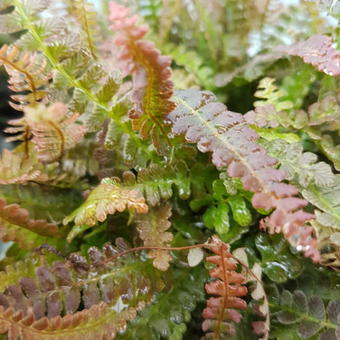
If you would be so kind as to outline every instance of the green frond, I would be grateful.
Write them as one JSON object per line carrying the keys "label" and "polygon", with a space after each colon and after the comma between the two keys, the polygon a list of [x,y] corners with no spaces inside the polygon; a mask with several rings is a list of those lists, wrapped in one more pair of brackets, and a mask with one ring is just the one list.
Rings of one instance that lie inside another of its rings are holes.
{"label": "green frond", "polygon": [[302,195],[310,202],[319,209],[322,211],[317,214],[317,218],[318,222],[325,226],[330,227],[336,229],[340,232],[340,200],[339,196],[340,184],[340,174],[334,175],[334,182],[329,186],[322,187],[313,185],[307,188],[302,191]]}
{"label": "green frond", "polygon": [[197,84],[201,86],[205,89],[211,90],[214,88],[213,79],[213,68],[204,65],[204,61],[200,55],[193,50],[188,50],[184,45],[176,46],[169,44],[164,46],[164,52],[172,58],[175,63],[179,66],[183,67],[186,71],[186,77],[194,76]]}
{"label": "green frond", "polygon": [[206,272],[199,267],[195,267],[188,270],[179,269],[171,272],[171,279],[173,283],[172,287],[158,295],[155,301],[138,314],[137,318],[129,323],[125,332],[117,336],[117,340],[134,339],[143,338],[151,340],[158,340],[165,336],[170,339],[176,340],[182,339],[187,329],[186,324],[190,321],[192,312],[199,302],[203,302],[205,298],[204,293],[203,285],[207,278]]}
{"label": "green frond", "polygon": [[[294,336],[294,339],[307,339],[317,335],[322,337],[319,339],[329,339],[336,338],[336,334],[339,330],[338,321],[337,322],[338,315],[339,301],[330,301],[326,307],[320,296],[307,296],[302,290],[295,290],[293,294],[287,290],[283,290],[278,301],[270,301],[270,305],[272,309],[280,310],[276,315],[277,321],[282,324],[283,329],[287,329],[287,325],[289,325],[289,332],[288,336]],[[278,338],[279,340],[287,339],[282,333],[282,327],[281,332],[277,329],[274,333]]]}
{"label": "green frond", "polygon": [[311,223],[317,235],[318,242],[318,246],[321,251],[321,260],[323,264],[328,265],[333,264],[334,268],[340,265],[339,259],[340,243],[336,241],[337,234],[340,230],[340,201],[338,195],[340,188],[340,174],[334,174],[330,165],[324,162],[317,162],[317,155],[310,152],[303,152],[303,146],[299,143],[288,144],[281,140],[274,140],[276,141],[263,143],[270,154],[280,160],[281,167],[288,175],[288,179],[300,189],[303,197],[316,208],[315,213],[317,219]]}
{"label": "green frond", "polygon": [[104,222],[108,215],[127,210],[139,213],[145,213],[148,211],[148,207],[145,203],[144,199],[134,188],[126,188],[120,184],[118,179],[105,178],[101,182],[95,189],[91,191],[85,202],[77,209],[64,219],[64,224],[67,224],[74,220],[76,225],[80,225],[84,224],[90,226],[96,225],[97,221]]}
{"label": "green frond", "polygon": [[[249,230],[249,226],[253,220],[252,213],[248,206],[250,199],[249,192],[242,190],[242,183],[237,184],[232,182],[234,181],[223,172],[220,176],[224,180],[215,180],[212,184],[212,195],[204,198],[198,198],[191,201],[189,206],[195,211],[199,211],[203,206],[207,206],[202,216],[203,223],[210,229],[215,230],[224,242],[233,242],[241,237],[246,232]],[[224,182],[230,181],[226,186]],[[230,190],[232,185],[234,188]]]}
{"label": "green frond", "polygon": [[160,29],[159,24],[160,18],[163,6],[163,1],[161,0],[140,0],[142,1],[137,1],[138,11],[145,19],[147,22],[156,33]]}
{"label": "green frond", "polygon": [[262,145],[266,148],[271,155],[279,160],[281,167],[287,174],[289,180],[299,187],[308,189],[309,185],[315,185],[319,187],[330,187],[334,182],[335,176],[330,165],[322,161],[318,163],[318,156],[311,152],[303,152],[303,147],[301,143],[288,143],[279,139],[272,141],[261,141]]}
{"label": "green frond", "polygon": [[180,198],[185,199],[189,198],[191,191],[191,185],[189,169],[185,162],[179,162],[171,166],[163,166],[155,164],[151,164],[148,168],[141,169],[136,176],[131,172],[127,171],[123,173],[123,183],[128,186],[130,186],[139,192],[145,199],[148,205],[155,206],[159,204],[161,200],[165,201],[171,198],[173,194],[174,186],[177,190]]}
{"label": "green frond", "polygon": [[286,93],[282,89],[278,89],[274,83],[275,79],[271,78],[263,78],[258,85],[258,89],[255,93],[255,97],[263,99],[255,102],[254,105],[255,107],[267,105],[273,105],[276,111],[278,112],[292,108],[292,103],[288,101],[282,101],[282,98],[286,96]]}
{"label": "green frond", "polygon": [[340,107],[338,95],[334,94],[335,95],[328,96],[313,104],[308,109],[308,113],[309,119],[308,124],[306,127],[306,131],[308,134],[315,142],[319,146],[321,150],[330,161],[334,163],[334,167],[338,170],[340,170],[340,147],[337,142],[336,136],[340,131],[340,125],[338,117],[340,111]]}
{"label": "green frond", "polygon": [[[107,128],[105,128],[103,144],[103,151],[113,152],[112,165],[114,162],[121,165],[123,171],[137,166],[146,167],[148,162],[156,158],[155,153],[145,146],[144,141],[141,148],[134,137],[130,134],[126,132],[126,129],[123,129],[121,124],[118,124],[116,120],[111,119],[108,124]],[[124,120],[124,116],[128,110],[125,104],[119,104],[113,108],[116,117],[117,116],[121,117],[122,122]]]}
{"label": "green frond", "polygon": [[96,19],[96,13],[93,8],[93,5],[86,0],[70,0],[72,1],[67,1],[68,5],[68,10],[77,20],[80,23],[85,40],[88,48],[93,58],[95,59],[97,58],[96,43],[96,39],[98,23]]}

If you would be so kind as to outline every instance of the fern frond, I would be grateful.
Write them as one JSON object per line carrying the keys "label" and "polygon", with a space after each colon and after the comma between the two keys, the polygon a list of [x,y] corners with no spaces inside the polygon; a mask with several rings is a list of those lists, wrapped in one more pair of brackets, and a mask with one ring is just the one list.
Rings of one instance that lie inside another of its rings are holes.
{"label": "fern frond", "polygon": [[22,29],[27,30],[29,35],[32,37],[35,44],[35,50],[39,50],[45,56],[49,63],[53,68],[54,75],[53,84],[61,93],[57,94],[57,100],[53,101],[63,101],[67,92],[71,89],[79,91],[87,98],[87,102],[95,104],[93,112],[97,112],[97,106],[104,112],[106,117],[110,117],[115,123],[128,137],[135,145],[149,155],[148,146],[141,142],[140,138],[135,133],[130,126],[130,122],[122,121],[120,116],[115,114],[111,107],[110,103],[104,102],[100,99],[101,92],[96,93],[96,89],[89,88],[88,84],[81,83],[79,79],[88,68],[93,65],[93,61],[89,55],[85,52],[76,48],[76,53],[67,53],[67,55],[58,55],[60,50],[56,45],[56,50],[52,46],[55,42],[58,46],[59,39],[61,34],[64,45],[66,37],[74,35],[68,30],[63,30],[63,33],[57,34],[58,37],[50,36],[46,39],[46,34],[40,31],[37,22],[36,17],[31,17],[27,12],[23,3],[19,0],[14,0],[15,9],[19,16],[22,24]]}
{"label": "fern frond", "polygon": [[21,111],[28,105],[33,105],[45,98],[47,94],[46,88],[49,82],[50,76],[46,72],[46,60],[34,54],[28,53],[22,53],[14,46],[10,46],[4,45],[0,50],[0,66],[3,65],[9,75],[9,89],[19,94],[10,96],[13,101],[9,104],[15,109]]}
{"label": "fern frond", "polygon": [[[20,20],[18,17],[17,13],[13,12],[11,12],[11,1],[10,1],[6,3],[0,3],[0,8],[2,13],[0,13],[1,20],[0,23],[0,30],[1,34],[12,34],[17,32],[21,30]],[[7,13],[3,15],[2,16],[3,12]]]}
{"label": "fern frond", "polygon": [[159,340],[160,336],[170,339],[180,339],[185,336],[187,329],[186,323],[190,320],[190,313],[192,313],[199,302],[203,302],[205,297],[203,287],[206,280],[206,271],[198,267],[189,269],[178,269],[171,271],[172,286],[168,291],[164,291],[160,293],[152,304],[143,309],[136,319],[129,323],[127,329],[122,333],[116,336],[118,340],[133,339],[138,339]]}
{"label": "fern frond", "polygon": [[162,0],[142,0],[137,2],[138,10],[138,11],[146,20],[151,26],[156,33],[159,29],[159,24],[161,13],[162,8],[164,4]]}
{"label": "fern frond", "polygon": [[152,42],[141,40],[149,29],[145,25],[141,26],[136,25],[137,16],[131,16],[128,9],[113,2],[110,2],[110,19],[113,23],[112,30],[119,32],[114,44],[122,47],[122,51],[118,58],[123,62],[125,74],[132,74],[133,78],[133,88],[134,92],[132,96],[134,107],[130,113],[134,129],[139,132],[142,139],[147,139],[150,137],[158,150],[162,149],[161,148],[160,138],[167,138],[167,133],[164,121],[165,115],[173,109],[174,105],[170,100],[172,93],[173,84],[170,79],[171,75],[170,65],[171,61],[169,57],[162,56]]}
{"label": "fern frond", "polygon": [[33,142],[38,153],[38,157],[42,162],[49,163],[60,159],[66,151],[74,147],[83,137],[86,131],[83,126],[75,123],[79,115],[75,114],[68,116],[68,110],[66,105],[62,103],[55,103],[48,107],[40,103],[33,107],[27,107],[25,110],[25,120],[31,131],[33,136],[32,142]]}
{"label": "fern frond", "polygon": [[[122,262],[110,262],[110,258],[118,250],[107,244],[102,252],[95,248],[90,248],[89,255],[91,262],[87,262],[84,257],[74,254],[65,262],[57,262],[48,267],[44,266],[37,267],[33,276],[22,277],[19,283],[9,286],[1,293],[0,306],[1,333],[7,332],[9,337],[13,339],[19,336],[24,339],[48,340],[56,339],[71,340],[81,335],[83,339],[96,340],[112,339],[118,331],[124,329],[127,321],[136,317],[136,312],[150,302],[154,293],[162,289],[162,283],[159,276],[149,263],[144,263],[131,258]],[[6,278],[7,274],[2,274]]]}
{"label": "fern frond", "polygon": [[171,57],[176,65],[183,67],[186,71],[186,77],[194,77],[197,84],[202,86],[202,88],[209,90],[214,88],[213,77],[213,70],[208,66],[204,65],[204,60],[195,50],[190,50],[184,45],[177,46],[170,44],[165,45],[165,53]]}
{"label": "fern frond", "polygon": [[[169,245],[173,238],[172,232],[167,231],[171,225],[169,219],[171,215],[171,207],[168,205],[164,205],[158,208],[154,208],[144,215],[137,215],[133,221],[137,224],[137,228],[140,238],[144,241],[144,246],[151,247],[164,247]],[[172,258],[168,251],[164,250],[151,250],[148,254],[149,257],[153,258],[153,263],[154,267],[162,271],[166,271],[169,267]]]}
{"label": "fern frond", "polygon": [[256,101],[254,104],[255,107],[266,105],[273,105],[276,111],[286,110],[292,107],[292,103],[288,101],[283,101],[282,99],[286,94],[282,89],[278,89],[274,83],[275,79],[267,77],[268,78],[263,78],[260,82],[258,86],[258,90],[254,93],[257,98],[265,99],[262,101]]}
{"label": "fern frond", "polygon": [[272,233],[283,232],[284,236],[294,245],[305,251],[305,255],[311,257],[318,262],[319,254],[316,248],[316,241],[312,235],[312,228],[306,228],[302,227],[305,221],[311,220],[314,216],[301,210],[307,203],[306,201],[295,197],[298,192],[294,186],[282,183],[286,176],[284,172],[275,168],[277,161],[273,158],[267,155],[265,149],[256,143],[259,137],[256,132],[248,127],[244,118],[241,114],[228,111],[226,107],[221,103],[216,102],[216,97],[209,91],[186,90],[177,92],[175,99],[178,105],[176,109],[167,116],[173,125],[172,130],[175,135],[184,134],[187,142],[198,144],[198,149],[202,152],[212,152],[212,162],[219,168],[227,167],[229,176],[241,178],[245,189],[254,192],[252,203],[255,208],[269,210],[274,209],[273,213],[261,222],[261,227],[267,229]]}
{"label": "fern frond", "polygon": [[0,163],[0,184],[4,185],[7,184],[25,184],[31,181],[34,182],[46,182],[48,179],[48,175],[45,173],[43,165],[39,162],[33,154],[30,158],[25,157],[25,153],[21,152],[12,151],[4,149],[1,156]]}
{"label": "fern frond", "polygon": [[338,120],[338,113],[340,109],[339,101],[339,97],[329,95],[317,102],[316,102],[309,106],[308,110],[308,114],[309,120],[308,125],[312,127],[319,126],[324,130],[335,131],[340,131],[340,124]]}
{"label": "fern frond", "polygon": [[120,184],[118,179],[105,178],[101,182],[89,195],[84,203],[70,215],[64,219],[64,225],[74,220],[75,224],[78,225],[85,224],[89,226],[95,225],[98,221],[103,222],[109,214],[113,214],[117,212],[121,212],[127,209],[131,211],[135,211],[138,213],[145,213],[148,211],[148,207],[145,203],[144,197],[143,199],[136,190],[125,188]]}
{"label": "fern frond", "polygon": [[258,98],[262,98],[263,100],[255,102],[256,109],[247,113],[244,117],[249,124],[259,127],[281,127],[298,129],[308,133],[309,136],[322,146],[323,140],[323,133],[330,131],[340,131],[340,125],[337,120],[339,109],[339,100],[335,96],[329,95],[317,102],[309,106],[308,113],[303,110],[291,110],[293,107],[293,103],[284,99],[285,93],[283,89],[276,86],[273,78],[265,78],[260,81],[258,90],[255,94]]}
{"label": "fern frond", "polygon": [[278,139],[270,142],[266,141],[261,143],[272,156],[279,160],[281,165],[281,169],[285,171],[287,175],[287,179],[289,180],[300,189],[307,188],[311,185],[315,185],[319,187],[328,187],[333,185],[335,177],[330,166],[324,162],[317,162],[318,158],[317,155],[311,152],[303,152],[303,147],[301,143],[287,143],[284,141]]}
{"label": "fern frond", "polygon": [[239,260],[242,267],[242,273],[246,279],[246,283],[251,283],[250,290],[252,299],[253,299],[255,313],[264,320],[257,321],[253,321],[252,324],[254,332],[259,335],[263,335],[259,340],[269,340],[270,324],[270,311],[268,299],[264,287],[264,283],[262,279],[262,268],[260,264],[256,262],[250,269],[246,248],[238,248],[233,251],[233,256]]}
{"label": "fern frond", "polygon": [[321,263],[328,263],[328,259],[332,252],[336,255],[340,251],[340,246],[330,238],[336,231],[340,231],[340,202],[338,193],[340,189],[340,174],[333,174],[331,167],[326,162],[317,162],[317,156],[310,152],[303,153],[303,148],[300,143],[288,144],[279,139],[273,142],[263,143],[269,153],[280,160],[281,168],[285,170],[291,183],[295,184],[300,190],[304,198],[318,209],[320,209],[315,211],[316,219],[312,224],[317,233],[318,242],[318,246],[321,251]]}
{"label": "fern frond", "polygon": [[26,0],[21,1],[24,3],[25,11],[29,14],[27,15],[33,16],[38,14],[50,7],[53,1],[51,0],[36,0],[32,1]]}
{"label": "fern frond", "polygon": [[315,206],[323,212],[317,214],[317,221],[323,225],[329,227],[331,227],[340,231],[340,200],[339,196],[340,184],[340,174],[334,175],[334,182],[331,186],[325,187],[314,186],[312,185],[302,191],[302,195],[310,202]]}
{"label": "fern frond", "polygon": [[332,76],[340,76],[340,53],[332,45],[332,39],[327,36],[319,34],[311,37],[304,41],[299,42],[290,46],[284,47],[278,47],[277,49],[288,54],[288,55],[295,56],[302,58],[304,62],[310,64],[314,66],[320,71]]}
{"label": "fern frond", "polygon": [[300,257],[293,253],[290,245],[280,234],[270,235],[263,233],[258,233],[255,239],[255,245],[261,256],[261,266],[265,275],[273,282],[282,283],[290,279],[293,279],[299,276],[303,270],[303,264]]}
{"label": "fern frond", "polygon": [[318,296],[313,296],[307,297],[303,291],[297,289],[292,295],[289,291],[284,290],[281,295],[279,303],[272,301],[270,307],[280,310],[276,315],[277,320],[286,327],[288,324],[290,329],[294,329],[293,335],[303,339],[307,339],[315,335],[321,336],[321,339],[336,339],[339,331],[339,326],[338,322],[339,314],[339,301],[330,301],[326,309],[322,299]]}
{"label": "fern frond", "polygon": [[306,133],[312,138],[329,160],[333,162],[336,169],[340,169],[340,147],[336,144],[336,139],[332,134],[340,132],[340,125],[338,122],[338,113],[340,109],[338,96],[336,94],[327,96],[315,103],[309,106],[308,113],[303,110],[290,110],[291,106],[289,101],[281,101],[284,92],[275,85],[272,78],[265,78],[260,82],[260,86],[263,90],[256,92],[256,95],[266,100],[255,103],[256,107],[254,111],[248,112],[244,117],[248,124],[261,128],[266,127],[278,127],[293,128],[301,130]]}
{"label": "fern frond", "polygon": [[82,92],[77,89],[74,90],[72,99],[69,104],[71,111],[81,113],[84,124],[89,132],[97,132],[103,125],[105,119],[114,116],[121,119],[123,115],[127,113],[128,109],[126,103],[121,101],[117,104],[114,99],[123,96],[122,91],[124,87],[120,85],[121,81],[113,75],[107,75],[107,72],[102,67],[95,64],[89,67],[79,79],[80,84],[94,93],[100,102],[107,104],[110,108],[110,115],[100,106],[91,100]]}
{"label": "fern frond", "polygon": [[244,117],[249,124],[262,128],[263,127],[268,127],[275,128],[280,126],[287,127],[301,128],[307,118],[307,116],[303,110],[291,112],[295,105],[290,101],[284,99],[287,95],[286,91],[275,84],[275,79],[267,77],[261,80],[255,93],[256,97],[262,99],[254,103],[255,109],[246,113]]}
{"label": "fern frond", "polygon": [[320,212],[316,211],[317,220],[312,222],[312,224],[317,233],[318,243],[319,248],[321,251],[321,258],[320,263],[324,266],[331,268],[338,271],[340,270],[340,231],[337,229],[332,227],[328,227],[318,222],[318,218]]}
{"label": "fern frond", "polygon": [[1,218],[6,221],[12,224],[18,225],[25,229],[30,230],[38,234],[45,236],[59,236],[59,230],[56,224],[52,223],[48,223],[47,221],[43,220],[33,220],[29,218],[29,212],[25,209],[21,208],[18,204],[13,204],[7,205],[5,199],[0,199],[0,209]]}
{"label": "fern frond", "polygon": [[223,339],[227,335],[235,335],[235,329],[233,325],[230,321],[238,323],[241,319],[241,315],[237,310],[247,309],[247,303],[240,297],[247,295],[247,288],[243,285],[245,282],[245,277],[241,274],[236,272],[237,263],[232,257],[232,255],[229,251],[229,246],[216,237],[214,237],[205,247],[216,255],[207,257],[205,260],[217,266],[209,272],[210,277],[216,280],[205,284],[206,294],[218,296],[210,298],[207,302],[207,306],[204,310],[202,315],[205,320],[202,326],[204,332],[209,332],[204,339]]}
{"label": "fern frond", "polygon": [[[340,124],[338,118],[340,110],[340,106],[339,101],[340,95],[328,96],[313,104],[308,109],[308,115],[309,117],[308,124],[305,129],[309,136],[312,138],[329,160],[333,162],[336,169],[340,171],[340,147],[337,142],[337,136],[340,132]],[[335,137],[332,135],[335,134]]]}
{"label": "fern frond", "polygon": [[[23,24],[24,24],[19,13],[18,14],[17,5],[18,1],[14,0],[2,0],[0,4],[1,11],[0,16],[1,16],[0,31],[3,33],[13,33],[21,31],[24,29]],[[20,2],[24,7],[25,14],[33,21],[37,21],[39,14],[49,8],[52,3],[52,0],[33,0],[35,1],[20,0]],[[26,36],[28,34],[22,34]]]}
{"label": "fern frond", "polygon": [[2,292],[9,286],[17,285],[22,277],[28,277],[30,278],[35,276],[35,271],[37,267],[43,265],[43,259],[40,255],[36,257],[30,257],[26,258],[22,261],[17,261],[10,265],[7,265],[4,269],[0,271],[0,292]]}
{"label": "fern frond", "polygon": [[0,198],[6,200],[8,204],[19,204],[21,208],[28,210],[30,214],[30,218],[35,220],[42,219],[55,223],[59,223],[63,218],[81,204],[82,200],[81,191],[74,188],[69,189],[54,187],[50,184],[47,191],[45,185],[39,185],[35,183],[29,183],[24,185],[2,185],[0,188]]}
{"label": "fern frond", "polygon": [[162,166],[155,164],[150,164],[148,168],[143,168],[138,171],[137,175],[130,171],[123,172],[123,181],[125,185],[132,187],[145,197],[146,202],[151,206],[155,206],[159,204],[161,200],[165,201],[172,197],[173,193],[173,186],[177,187],[181,199],[186,199],[190,196],[191,190],[191,185],[188,168],[184,162],[179,162],[170,166]]}
{"label": "fern frond", "polygon": [[[117,122],[111,119],[106,127],[106,123],[101,133],[103,136],[103,140],[99,146],[99,151],[103,157],[103,155],[111,155],[111,167],[114,163],[123,165],[122,170],[134,168],[137,166],[146,167],[149,160],[154,158],[155,154],[148,149],[139,146],[138,144],[131,134],[125,132]],[[121,116],[121,121],[125,120],[123,115],[127,112],[125,105],[117,105],[117,116]]]}
{"label": "fern frond", "polygon": [[34,220],[29,217],[29,212],[25,209],[21,208],[18,204],[7,204],[4,199],[0,198],[0,237],[3,242],[13,241],[18,243],[21,248],[28,249],[33,249],[42,244],[47,242],[54,243],[51,237],[60,237],[60,233],[56,224],[47,222],[46,220]]}
{"label": "fern frond", "polygon": [[69,12],[75,17],[80,24],[86,38],[85,39],[88,48],[93,58],[96,59],[97,57],[96,47],[95,40],[97,32],[97,28],[98,24],[96,18],[96,13],[93,8],[92,4],[85,0],[73,0],[68,2],[69,8]]}

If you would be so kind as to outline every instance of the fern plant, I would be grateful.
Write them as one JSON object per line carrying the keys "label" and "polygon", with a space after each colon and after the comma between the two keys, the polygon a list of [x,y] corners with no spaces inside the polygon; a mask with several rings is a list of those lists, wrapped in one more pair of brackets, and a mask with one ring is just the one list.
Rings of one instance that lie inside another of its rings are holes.
{"label": "fern plant", "polygon": [[[340,55],[337,49],[336,30],[331,20],[325,20],[325,5],[313,1],[279,7],[277,2],[165,0],[103,2],[98,12],[90,1],[0,0],[0,30],[7,42],[0,47],[0,65],[7,76],[9,106],[19,113],[9,119],[3,131],[9,146],[0,152],[0,245],[5,248],[0,261],[0,338],[9,340],[128,339],[149,340],[212,339],[339,340],[340,201],[339,168],[339,93]],[[291,36],[277,36],[278,31],[289,31]]]}

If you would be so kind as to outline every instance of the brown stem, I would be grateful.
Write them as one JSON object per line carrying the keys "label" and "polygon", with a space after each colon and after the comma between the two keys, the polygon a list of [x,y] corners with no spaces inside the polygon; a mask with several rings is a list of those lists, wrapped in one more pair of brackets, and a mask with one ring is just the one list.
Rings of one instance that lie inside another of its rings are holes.
{"label": "brown stem", "polygon": [[130,253],[131,253],[144,250],[166,250],[168,251],[173,250],[175,251],[188,250],[196,248],[203,248],[207,247],[207,244],[198,244],[196,245],[180,247],[166,247],[148,246],[144,246],[132,248],[129,249],[121,252],[113,256],[106,259],[105,263],[108,262],[113,261],[117,259]]}

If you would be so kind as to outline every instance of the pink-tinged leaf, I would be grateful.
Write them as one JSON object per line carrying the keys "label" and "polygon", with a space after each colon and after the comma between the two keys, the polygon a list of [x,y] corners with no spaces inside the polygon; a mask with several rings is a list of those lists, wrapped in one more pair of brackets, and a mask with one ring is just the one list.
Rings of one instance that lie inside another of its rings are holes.
{"label": "pink-tinged leaf", "polygon": [[[187,143],[197,143],[198,149],[202,152],[211,152],[214,165],[219,168],[226,168],[229,176],[240,178],[245,189],[254,192],[252,202],[254,207],[268,211],[273,211],[272,215],[266,218],[260,225],[264,228],[268,228],[270,232],[282,232],[288,236],[287,230],[296,230],[297,227],[302,228],[302,234],[299,232],[295,235],[297,239],[292,243],[296,246],[300,244],[298,237],[303,234],[304,227],[301,221],[299,212],[303,213],[302,209],[308,202],[294,196],[298,193],[297,189],[291,185],[282,182],[286,177],[285,172],[276,168],[276,160],[266,154],[266,150],[256,142],[259,137],[255,131],[250,128],[243,115],[228,110],[224,104],[218,102],[212,92],[192,90],[177,91],[174,99],[177,104],[177,108],[167,115],[172,124],[172,132],[176,135],[184,134]],[[315,242],[309,242],[311,247],[315,247]],[[293,237],[289,237],[289,241],[293,241]],[[302,239],[302,243],[306,244],[306,240]],[[304,245],[301,249],[306,250]],[[313,255],[314,260],[318,257]],[[311,219],[312,214],[307,217]]]}
{"label": "pink-tinged leaf", "polygon": [[78,114],[73,114],[69,115],[67,107],[64,103],[58,102],[48,106],[40,103],[32,107],[27,107],[23,110],[25,114],[24,119],[25,125],[29,127],[33,136],[32,141],[38,154],[38,157],[42,162],[47,163],[53,162],[60,159],[66,151],[71,149],[84,138],[86,129],[83,125],[77,124]]}
{"label": "pink-tinged leaf", "polygon": [[324,35],[320,35],[315,35],[304,41],[299,42],[290,46],[284,47],[279,47],[278,50],[279,50],[293,56],[297,56],[302,58],[304,62],[313,65],[320,71],[332,76],[340,76],[340,52],[335,49],[332,45],[332,41],[330,37]]}

